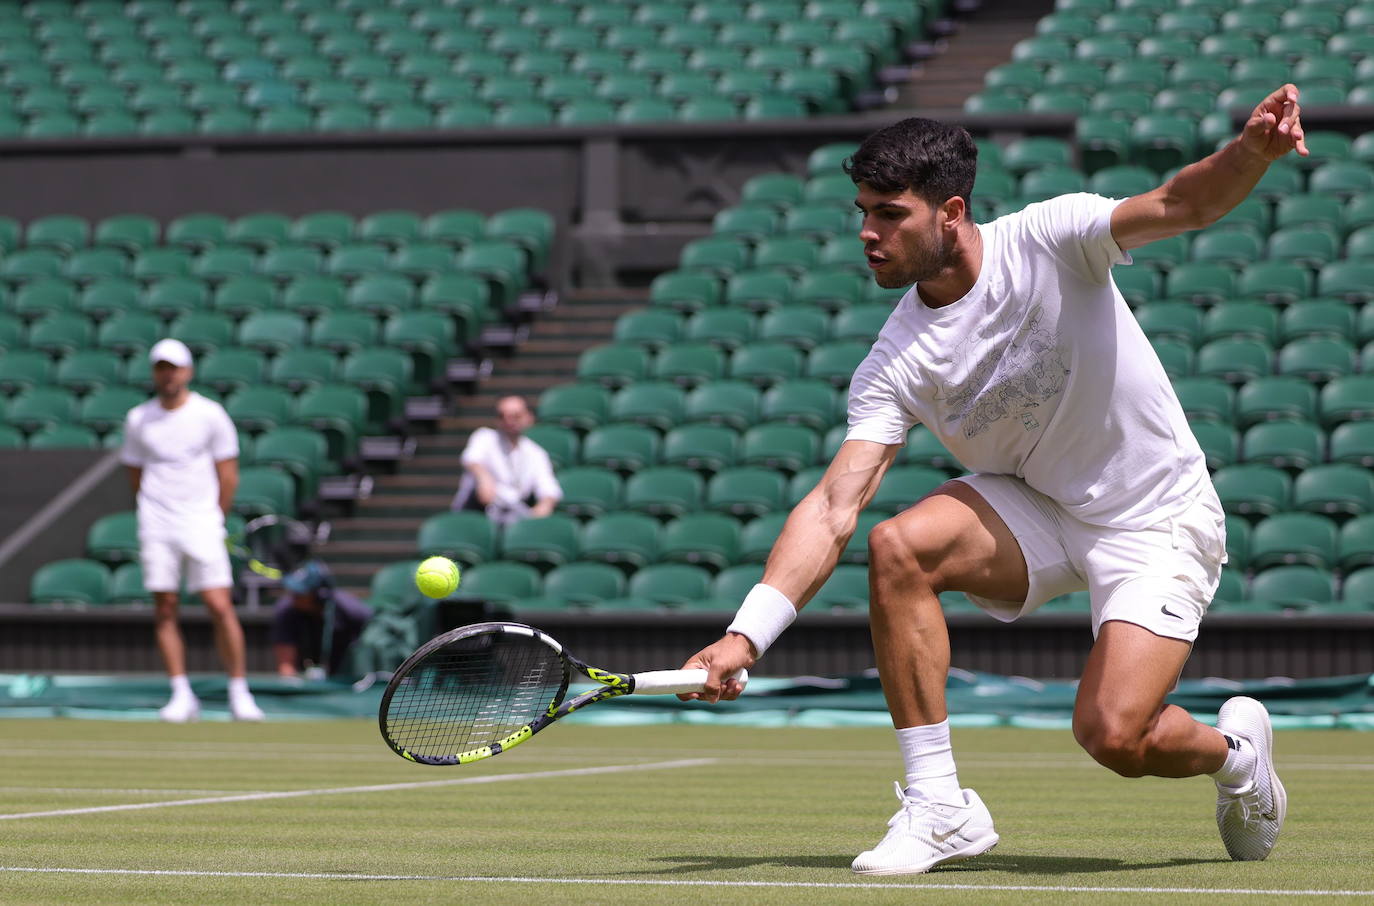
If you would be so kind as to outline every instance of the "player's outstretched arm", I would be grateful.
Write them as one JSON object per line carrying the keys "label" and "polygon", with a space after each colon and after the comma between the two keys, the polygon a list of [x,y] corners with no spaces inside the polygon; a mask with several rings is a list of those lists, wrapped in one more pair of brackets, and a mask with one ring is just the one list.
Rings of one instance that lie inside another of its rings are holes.
{"label": "player's outstretched arm", "polygon": [[1238,137],[1210,156],[1183,168],[1163,186],[1120,203],[1112,213],[1111,232],[1120,248],[1127,250],[1213,224],[1246,198],[1272,162],[1292,151],[1307,156],[1296,85],[1286,84],[1264,99],[1252,112]]}
{"label": "player's outstretched arm", "polygon": [[[742,690],[737,682],[725,679],[742,668],[752,667],[771,641],[829,578],[857,523],[858,515],[871,500],[901,446],[865,441],[845,441],[815,488],[793,509],[770,553],[761,584],[751,591],[725,636],[687,660],[683,668],[706,668],[710,675],[706,691],[678,696],[684,700],[697,699],[712,701],[735,699]],[[768,610],[780,611],[793,607],[792,614],[776,614],[770,631]]]}

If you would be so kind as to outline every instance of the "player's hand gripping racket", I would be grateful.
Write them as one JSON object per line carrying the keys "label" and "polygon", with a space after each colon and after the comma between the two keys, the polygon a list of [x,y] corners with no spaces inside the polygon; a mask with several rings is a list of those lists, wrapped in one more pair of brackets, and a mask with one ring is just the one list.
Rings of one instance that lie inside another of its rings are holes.
{"label": "player's hand gripping racket", "polygon": [[[460,627],[434,638],[415,651],[394,673],[381,699],[379,722],[382,737],[397,754],[417,763],[435,765],[465,764],[506,752],[564,716],[599,701],[628,694],[673,694],[703,691],[708,674],[705,669],[669,670],[622,674],[591,667],[565,651],[559,642],[537,629],[519,623],[489,622]],[[565,702],[570,682],[579,673],[600,685]],[[748,674],[743,670],[734,678],[744,685]]]}

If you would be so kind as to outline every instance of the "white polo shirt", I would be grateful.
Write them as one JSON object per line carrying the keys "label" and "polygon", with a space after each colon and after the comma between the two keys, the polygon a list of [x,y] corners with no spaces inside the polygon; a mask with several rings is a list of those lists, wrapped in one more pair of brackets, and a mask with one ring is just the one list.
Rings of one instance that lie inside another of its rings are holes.
{"label": "white polo shirt", "polygon": [[968,471],[1018,476],[1084,522],[1124,529],[1142,529],[1181,511],[1201,493],[1212,493],[1204,459],[1159,359],[1111,279],[1111,266],[1131,261],[1110,235],[1110,215],[1119,201],[1083,193],[1056,197],[979,227],[985,248],[977,282],[963,298],[940,308],[928,308],[913,287],[902,297],[850,384],[848,438],[900,445],[915,422],[924,423]]}
{"label": "white polo shirt", "polygon": [[549,498],[560,501],[563,494],[546,451],[535,442],[522,436],[513,445],[498,431],[489,427],[482,427],[473,431],[461,456],[463,466],[476,464],[485,467],[492,476],[498,487],[497,504],[512,505],[527,500],[531,495],[537,500]]}
{"label": "white polo shirt", "polygon": [[238,439],[233,423],[221,405],[192,391],[184,404],[168,411],[156,397],[132,408],[126,417],[121,458],[122,463],[143,469],[136,503],[140,540],[175,540],[185,536],[224,538],[224,520],[219,505],[219,486],[215,463],[239,456]]}

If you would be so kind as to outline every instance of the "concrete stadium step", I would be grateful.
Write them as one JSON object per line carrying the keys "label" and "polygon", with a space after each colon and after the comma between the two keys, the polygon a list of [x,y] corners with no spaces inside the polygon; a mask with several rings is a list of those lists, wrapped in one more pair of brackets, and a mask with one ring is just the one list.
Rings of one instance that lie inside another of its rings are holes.
{"label": "concrete stadium step", "polygon": [[411,516],[424,518],[449,509],[453,494],[449,493],[425,494],[424,493],[376,495],[358,503],[358,513],[371,517],[385,516],[390,517]]}
{"label": "concrete stadium step", "polygon": [[959,21],[959,31],[939,43],[940,53],[917,68],[912,78],[901,87],[894,108],[918,110],[927,115],[961,111],[966,99],[981,90],[985,73],[988,69],[1010,60],[1012,47],[1022,39],[1034,35],[1036,24],[1041,17],[1053,11],[1053,0],[986,0],[973,16]]}
{"label": "concrete stadium step", "polygon": [[455,475],[444,477],[428,474],[415,474],[405,472],[389,475],[375,476],[374,495],[396,492],[407,493],[426,492],[441,493],[446,492],[451,495],[457,488],[459,476]]}
{"label": "concrete stadium step", "polygon": [[338,567],[345,564],[354,565],[375,565],[381,560],[388,562],[415,558],[417,554],[414,535],[408,540],[397,539],[393,540],[371,539],[361,540],[331,541],[319,549],[318,553],[330,566],[337,576]]}
{"label": "concrete stadium step", "polygon": [[410,516],[399,517],[355,517],[332,520],[331,528],[330,543],[365,540],[387,541],[414,540],[422,522],[422,518]]}

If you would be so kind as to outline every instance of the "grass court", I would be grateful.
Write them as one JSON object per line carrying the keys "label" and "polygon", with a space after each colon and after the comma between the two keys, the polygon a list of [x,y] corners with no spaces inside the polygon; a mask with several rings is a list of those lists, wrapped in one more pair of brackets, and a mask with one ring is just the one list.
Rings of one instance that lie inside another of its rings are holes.
{"label": "grass court", "polygon": [[1276,852],[1264,863],[1230,863],[1215,831],[1211,780],[1121,780],[1090,762],[1064,730],[955,729],[962,783],[978,790],[993,812],[1002,843],[984,857],[923,876],[866,879],[848,871],[852,857],[878,840],[896,804],[891,787],[900,766],[890,731],[873,729],[763,729],[675,725],[608,727],[579,725],[574,717],[501,757],[463,768],[426,768],[393,756],[368,721],[170,725],[70,720],[5,720],[0,726],[0,902],[7,904],[393,904],[397,903],[656,904],[1120,903],[1374,901],[1374,736],[1348,731],[1285,731],[1276,736],[1278,764],[1290,798],[1288,821]]}

